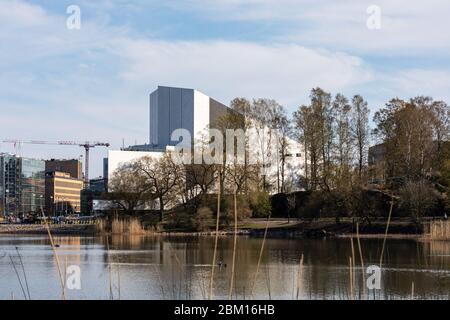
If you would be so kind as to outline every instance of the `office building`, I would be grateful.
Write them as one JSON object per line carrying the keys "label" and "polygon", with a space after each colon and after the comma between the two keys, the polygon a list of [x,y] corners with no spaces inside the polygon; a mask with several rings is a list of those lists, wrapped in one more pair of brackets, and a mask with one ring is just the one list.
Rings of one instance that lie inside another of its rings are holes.
{"label": "office building", "polygon": [[45,196],[46,212],[50,215],[61,215],[71,213],[77,213],[81,211],[80,193],[84,186],[83,183],[82,162],[76,159],[52,159],[45,162],[46,195]]}
{"label": "office building", "polygon": [[70,174],[65,172],[54,171],[52,172],[47,172],[45,178],[45,188],[46,190],[45,195],[46,211],[49,216],[64,215],[74,213],[79,213],[81,210],[80,195],[84,183],[82,179],[73,178]]}
{"label": "office building", "polygon": [[206,128],[213,127],[217,120],[223,116],[234,111],[223,104],[196,90],[192,89],[179,88],[159,86],[150,96],[150,112],[149,143],[153,148],[165,150],[167,146],[173,146],[178,143],[175,141],[171,141],[171,135],[174,130],[182,128],[188,130],[193,138],[197,137]]}
{"label": "office building", "polygon": [[72,178],[79,179],[83,179],[82,166],[82,162],[76,159],[63,160],[51,159],[52,160],[47,160],[45,163],[45,169],[46,173],[53,172],[61,172],[68,173]]}
{"label": "office building", "polygon": [[45,187],[45,161],[19,157],[15,155],[5,154],[0,154],[0,214],[7,216],[24,217],[29,214],[39,214],[44,205]]}
{"label": "office building", "polygon": [[228,113],[236,112],[223,104],[213,99],[199,91],[192,89],[158,86],[158,88],[150,94],[150,107],[149,144],[131,146],[120,151],[108,151],[108,161],[104,163],[109,178],[120,165],[137,159],[144,156],[159,157],[166,151],[167,147],[178,145],[178,141],[171,141],[172,132],[176,129],[185,129],[189,131],[193,139],[198,138],[203,131],[209,127],[213,128],[216,121]]}
{"label": "office building", "polygon": [[[228,114],[241,115],[224,104],[194,89],[189,89],[160,86],[150,94],[149,144],[133,146],[117,151],[109,150],[108,155],[108,161],[103,164],[109,179],[120,166],[146,156],[155,157],[161,157],[164,152],[172,149],[180,142],[170,140],[175,129],[186,129],[190,133],[192,141],[209,138],[207,128],[216,128],[219,120]],[[272,192],[277,192],[280,178],[280,162],[279,147],[273,129],[269,150],[265,150],[263,156],[259,145],[260,137],[253,127],[246,132],[249,148],[247,155],[250,163],[261,163],[261,158],[265,158],[265,164],[262,175],[266,176],[266,181],[273,186]],[[289,145],[285,156],[286,160],[285,175],[291,186],[289,190],[296,190],[304,168],[303,148],[300,143],[288,137]],[[268,127],[266,131],[271,131]]]}

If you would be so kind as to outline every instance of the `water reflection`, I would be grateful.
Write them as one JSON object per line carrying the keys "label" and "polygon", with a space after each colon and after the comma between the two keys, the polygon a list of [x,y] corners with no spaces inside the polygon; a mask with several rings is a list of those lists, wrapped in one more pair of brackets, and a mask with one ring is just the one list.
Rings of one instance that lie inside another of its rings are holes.
{"label": "water reflection", "polygon": [[[73,299],[206,299],[208,295],[214,240],[210,237],[172,237],[114,236],[110,237],[56,237],[55,241],[59,246],[57,250],[62,266],[79,265],[81,269],[82,290],[67,290],[67,298]],[[349,258],[353,256],[351,239],[315,240],[281,239],[267,239],[261,265],[251,297],[262,238],[238,237],[235,279],[233,298],[248,299],[314,299],[348,299],[350,295]],[[381,290],[367,290],[364,285],[359,251],[354,241],[355,263],[355,285],[354,294],[355,298],[378,299],[410,299],[412,283],[414,283],[414,298],[448,299],[450,290],[450,242],[423,242],[412,240],[388,240],[382,269]],[[48,240],[45,236],[22,237],[0,236],[0,299],[10,299],[12,294],[17,298],[23,298],[18,278],[11,263],[9,256],[19,265],[19,255],[22,260],[29,284],[31,297],[35,299],[58,299],[62,296],[56,265]],[[214,282],[214,298],[227,299],[230,282],[233,241],[232,237],[222,237],[219,241],[217,261],[223,261],[222,267],[216,267]],[[382,240],[367,239],[360,242],[364,266],[379,264]],[[302,269],[298,264],[303,253],[304,257]]]}

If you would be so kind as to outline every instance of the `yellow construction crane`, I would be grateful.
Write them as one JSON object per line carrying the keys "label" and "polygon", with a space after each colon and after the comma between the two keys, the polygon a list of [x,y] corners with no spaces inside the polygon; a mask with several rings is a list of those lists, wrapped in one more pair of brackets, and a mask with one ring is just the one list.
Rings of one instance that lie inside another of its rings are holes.
{"label": "yellow construction crane", "polygon": [[52,145],[75,146],[83,147],[85,150],[85,170],[84,174],[85,184],[85,188],[87,188],[89,184],[89,149],[96,147],[109,147],[110,145],[109,143],[99,142],[93,142],[85,141],[87,142],[64,141],[59,141],[53,142],[37,140],[31,140],[27,141],[14,139],[9,139],[1,141],[4,143],[11,143],[16,146],[24,144],[37,144]]}

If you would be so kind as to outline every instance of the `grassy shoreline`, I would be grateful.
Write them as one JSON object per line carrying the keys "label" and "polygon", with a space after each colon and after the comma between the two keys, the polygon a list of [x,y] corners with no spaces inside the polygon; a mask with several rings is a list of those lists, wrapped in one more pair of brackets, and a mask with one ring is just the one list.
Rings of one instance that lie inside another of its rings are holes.
{"label": "grassy shoreline", "polygon": [[[335,219],[324,219],[309,221],[293,219],[274,219],[270,219],[267,237],[288,238],[323,238],[352,237],[356,235],[356,225],[353,221],[346,219],[336,222]],[[423,237],[424,232],[424,227],[407,220],[395,220],[390,223],[388,235],[389,238],[403,238],[411,239]],[[56,235],[68,235],[91,236],[100,235],[95,224],[90,225],[50,225],[50,231]],[[8,224],[0,224],[0,234],[19,235],[27,234],[31,235],[35,234],[48,234],[44,225]],[[239,223],[237,233],[242,236],[253,236],[258,237],[263,236],[265,227],[267,222],[265,219],[250,219]],[[377,238],[384,237],[387,221],[374,221],[369,224],[361,225],[359,231],[361,238]],[[149,231],[142,235],[187,236],[204,236],[215,235],[215,231],[195,232],[177,229],[177,230]],[[219,236],[232,236],[234,233],[234,226],[226,226],[219,232]],[[128,233],[115,233],[118,235],[125,235]]]}

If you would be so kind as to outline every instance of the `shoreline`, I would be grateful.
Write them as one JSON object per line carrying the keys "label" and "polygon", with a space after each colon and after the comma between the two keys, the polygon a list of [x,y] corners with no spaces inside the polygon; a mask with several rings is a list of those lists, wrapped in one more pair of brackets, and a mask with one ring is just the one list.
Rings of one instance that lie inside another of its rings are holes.
{"label": "shoreline", "polygon": [[[37,224],[0,224],[0,235],[47,235],[47,230],[45,225]],[[89,224],[91,225],[49,225],[52,235],[72,235],[79,236],[91,235],[91,236],[96,234],[95,225]]]}
{"label": "shoreline", "polygon": [[[323,221],[319,221],[311,223],[303,222],[296,224],[283,227],[277,226],[268,227],[267,238],[306,239],[345,238],[356,238],[356,233],[352,225],[348,223],[341,223],[337,224]],[[106,234],[97,232],[95,224],[80,225],[72,224],[70,225],[49,225],[52,235],[69,236],[103,236]],[[47,230],[45,225],[35,224],[0,224],[0,235],[47,235]],[[388,239],[426,239],[426,235],[413,228],[410,224],[403,222],[394,222],[390,227],[390,231],[387,236]],[[111,236],[150,236],[187,237],[216,236],[215,231],[196,232],[179,230],[151,231],[140,234],[107,234]],[[369,228],[366,226],[360,230],[359,237],[362,239],[377,239],[384,238],[386,223],[379,222],[374,224]],[[238,236],[263,237],[265,229],[258,226],[248,227],[238,229]],[[219,237],[228,237],[234,235],[234,230],[219,230]]]}

